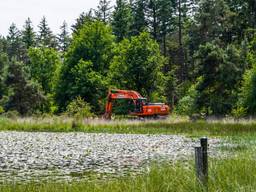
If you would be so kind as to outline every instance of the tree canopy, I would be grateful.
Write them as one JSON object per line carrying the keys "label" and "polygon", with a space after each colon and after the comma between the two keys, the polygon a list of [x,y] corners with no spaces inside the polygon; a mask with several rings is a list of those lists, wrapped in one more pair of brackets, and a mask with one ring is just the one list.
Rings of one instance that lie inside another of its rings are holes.
{"label": "tree canopy", "polygon": [[57,113],[65,112],[68,106],[82,105],[88,111],[99,114],[103,112],[108,89],[114,88],[135,90],[154,101],[166,102],[173,108],[175,113],[191,115],[194,113],[219,116],[234,115],[255,115],[256,111],[256,82],[256,37],[256,5],[255,0],[116,0],[114,6],[109,0],[99,0],[98,8],[81,13],[78,17],[70,26],[64,21],[59,28],[59,32],[55,34],[49,26],[46,17],[42,18],[39,24],[35,25],[29,17],[20,30],[15,23],[11,24],[8,34],[0,37],[0,111],[16,110],[23,115],[34,113]]}
{"label": "tree canopy", "polygon": [[78,34],[74,36],[74,38],[66,55],[65,61],[60,73],[60,79],[58,84],[57,95],[57,99],[60,105],[61,106],[65,107],[68,102],[78,96],[80,96],[97,109],[99,109],[99,99],[104,97],[104,92],[107,88],[105,85],[106,77],[112,57],[112,51],[114,44],[114,37],[111,28],[100,21],[96,21],[94,22],[89,22],[81,28]]}
{"label": "tree canopy", "polygon": [[124,40],[117,45],[115,49],[115,55],[111,63],[109,76],[112,84],[117,86],[123,89],[127,89],[136,90],[142,93],[146,96],[151,96],[154,91],[157,91],[158,87],[162,82],[162,68],[165,61],[164,57],[160,53],[159,45],[152,39],[148,33],[145,32],[136,37],[132,37],[130,41],[128,40]]}

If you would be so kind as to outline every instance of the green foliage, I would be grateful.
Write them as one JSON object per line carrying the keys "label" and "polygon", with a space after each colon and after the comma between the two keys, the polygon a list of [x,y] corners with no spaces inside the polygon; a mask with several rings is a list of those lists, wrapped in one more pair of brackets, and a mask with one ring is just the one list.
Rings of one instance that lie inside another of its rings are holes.
{"label": "green foliage", "polygon": [[94,71],[93,69],[93,65],[92,63],[88,61],[88,62],[81,60],[80,60],[78,64],[73,68],[71,70],[71,75],[75,78],[72,86],[70,90],[71,97],[75,97],[73,96],[79,95],[84,98],[85,98],[86,101],[91,103],[94,107],[98,107],[99,108],[94,108],[94,110],[99,110],[100,104],[102,105],[103,104],[99,103],[103,96],[105,96],[105,95],[107,88],[106,82],[104,81],[105,77],[98,72]]}
{"label": "green foliage", "polygon": [[197,98],[197,103],[199,110],[206,109],[206,114],[222,115],[231,112],[232,109],[237,99],[238,87],[234,86],[239,84],[241,77],[241,71],[238,70],[240,65],[244,62],[240,60],[239,56],[239,52],[234,46],[229,46],[224,50],[218,46],[208,43],[205,45],[200,47],[195,58],[197,62],[198,70],[199,68],[198,74],[201,74],[203,79],[201,83],[199,84],[197,89],[200,93]]}
{"label": "green foliage", "polygon": [[248,44],[247,56],[246,60],[247,59],[249,66],[253,66],[256,62],[256,55],[255,57],[256,51],[256,37],[254,37]]}
{"label": "green foliage", "polygon": [[0,107],[0,114],[4,113],[5,111],[3,107],[1,105]]}
{"label": "green foliage", "polygon": [[18,111],[14,110],[10,110],[6,112],[3,114],[4,117],[15,120],[16,119],[20,116],[20,113]]}
{"label": "green foliage", "polygon": [[111,58],[111,50],[113,46],[114,40],[114,36],[112,35],[112,31],[110,27],[99,21],[89,22],[85,24],[78,35],[75,35],[69,50],[68,51],[66,59],[67,67],[71,67],[75,65],[82,59],[86,61],[91,61],[93,64],[93,69],[98,72],[105,74],[107,73],[109,65]]}
{"label": "green foliage", "polygon": [[22,31],[22,40],[25,45],[26,49],[29,49],[30,47],[34,47],[36,43],[36,35],[33,29],[32,24],[32,22],[29,17],[25,22],[24,29]]}
{"label": "green foliage", "polygon": [[84,12],[80,14],[78,18],[76,20],[75,24],[74,24],[71,26],[72,30],[73,33],[77,35],[79,32],[79,31],[83,26],[84,25],[88,22],[92,22],[94,19],[92,13],[92,9],[89,9],[91,10],[86,13],[84,13]]}
{"label": "green foliage", "polygon": [[154,39],[158,41],[162,47],[163,49],[163,53],[166,57],[167,53],[167,48],[166,43],[167,35],[173,31],[174,30],[173,25],[176,19],[176,4],[178,3],[172,0],[149,0],[147,3],[146,11],[147,19],[147,25]]}
{"label": "green foliage", "polygon": [[4,37],[0,35],[0,52],[2,53],[6,53],[7,51],[7,39]]}
{"label": "green foliage", "polygon": [[142,33],[136,37],[132,37],[130,41],[128,40],[124,40],[117,45],[115,49],[115,55],[112,61],[110,68],[111,73],[109,73],[109,77],[112,84],[120,88],[125,89],[137,90],[142,94],[146,96],[150,96],[154,91],[157,91],[158,87],[162,84],[163,76],[161,70],[165,60],[163,56],[161,56],[160,50],[158,45],[155,41],[151,39],[149,33]]}
{"label": "green foliage", "polygon": [[98,4],[96,11],[95,9],[94,13],[97,19],[105,23],[109,21],[111,13],[111,10],[112,8],[110,4],[112,2],[108,0],[99,0],[99,6]]}
{"label": "green foliage", "polygon": [[256,55],[255,57],[256,49],[256,38],[255,38],[250,42],[249,47],[249,52],[247,55],[247,60],[251,67],[251,68],[246,70],[243,76],[243,79],[242,84],[240,89],[239,98],[237,103],[237,107],[240,108],[245,109],[247,114],[255,115],[256,113],[256,104],[255,100],[256,96]]}
{"label": "green foliage", "polygon": [[147,5],[147,1],[143,0],[135,0],[132,4],[133,16],[132,31],[132,35],[139,35],[139,34],[147,29],[146,13]]}
{"label": "green foliage", "polygon": [[68,104],[66,112],[69,116],[72,116],[78,118],[85,118],[92,117],[93,115],[93,113],[91,111],[91,106],[87,103],[79,96]]}
{"label": "green foliage", "polygon": [[188,115],[190,116],[198,112],[197,110],[196,101],[197,98],[199,93],[198,94],[197,87],[202,80],[202,77],[198,82],[197,84],[193,84],[189,89],[187,92],[187,94],[179,100],[177,107],[175,110],[178,114],[183,115]]}
{"label": "green foliage", "polygon": [[127,1],[128,0],[117,0],[116,3],[115,9],[113,13],[112,20],[111,25],[112,23],[113,32],[115,35],[118,42],[124,39],[125,38],[129,37],[131,28],[132,20],[132,15],[131,8]]}
{"label": "green foliage", "polygon": [[60,26],[61,32],[58,36],[57,38],[58,42],[58,47],[61,52],[65,52],[67,51],[71,41],[71,38],[69,37],[68,26],[66,22],[64,21],[61,27]]}
{"label": "green foliage", "polygon": [[[170,105],[175,106],[178,102],[178,108],[182,114],[189,114],[191,109],[211,115],[222,115],[231,114],[237,117],[241,115],[246,111],[247,115],[254,115],[255,111],[254,100],[254,66],[256,62],[256,37],[256,5],[254,0],[243,1],[239,0],[178,0],[117,0],[112,13],[112,6],[109,0],[100,0],[96,10],[92,9],[80,15],[72,26],[73,34],[69,36],[66,22],[61,27],[61,32],[55,37],[44,16],[38,26],[40,31],[35,32],[31,21],[28,17],[21,31],[12,23],[7,37],[0,36],[0,104],[4,109],[11,104],[9,100],[15,91],[11,85],[7,85],[5,80],[8,73],[7,69],[10,60],[14,59],[25,64],[25,71],[24,76],[27,83],[31,85],[29,89],[34,95],[36,90],[42,89],[45,100],[37,109],[42,112],[55,113],[57,109],[64,111],[69,102],[80,96],[91,105],[93,111],[99,113],[103,112],[104,103],[106,92],[110,85],[119,88],[136,90],[153,101],[165,101]],[[196,97],[190,95],[190,89],[192,84],[196,85]],[[198,82],[198,77],[202,77],[202,81]],[[191,104],[195,102],[197,107]],[[20,85],[23,89],[25,85]]]}
{"label": "green foliage", "polygon": [[59,55],[54,49],[50,48],[30,48],[28,52],[29,58],[30,61],[29,66],[27,66],[30,76],[30,78],[39,83],[46,94],[51,93],[52,93],[53,90],[56,84],[56,81],[58,77],[58,73],[60,69],[61,65],[61,63]]}
{"label": "green foliage", "polygon": [[24,55],[24,45],[21,38],[21,33],[18,29],[14,23],[13,22],[9,29],[9,31],[7,37],[7,52],[9,59],[15,58],[19,60],[23,60],[22,59]]}
{"label": "green foliage", "polygon": [[168,73],[164,75],[163,79],[163,83],[160,87],[159,85],[159,91],[157,92],[158,94],[158,98],[162,98],[161,101],[167,104],[172,108],[174,108],[175,103],[176,105],[177,97],[177,80],[173,71],[169,71]]}
{"label": "green foliage", "polygon": [[255,114],[256,112],[256,100],[255,102],[256,94],[256,65],[254,64],[253,68],[245,72],[243,79],[241,90],[239,97],[238,106],[240,106],[246,108],[248,113],[251,114]]}
{"label": "green foliage", "polygon": [[246,116],[247,110],[246,108],[239,106],[235,108],[231,111],[231,115],[235,118],[237,119],[242,118]]}
{"label": "green foliage", "polygon": [[205,0],[201,0],[199,4],[199,8],[198,12],[195,17],[198,26],[197,31],[198,29],[198,35],[200,36],[199,40],[200,41],[196,43],[203,43],[210,42],[219,38],[223,41],[230,42],[233,40],[232,37],[232,33],[234,25],[233,20],[235,13],[231,11],[229,6],[227,5],[227,1],[223,0],[209,0],[211,1]]}
{"label": "green foliage", "polygon": [[111,10],[112,8],[110,4],[111,4],[111,1],[109,0],[99,0],[99,5],[98,5],[96,10],[95,11],[95,15],[97,19],[105,23],[109,21],[111,13]]}
{"label": "green foliage", "polygon": [[239,0],[233,1],[229,0],[227,2],[230,8],[236,13],[236,17],[234,20],[234,21],[236,24],[237,32],[240,32],[238,33],[243,34],[245,30],[246,30],[249,28],[255,28],[256,24],[255,19],[256,13],[255,6],[255,2],[252,0],[242,1],[244,0]]}
{"label": "green foliage", "polygon": [[45,17],[43,17],[38,26],[39,30],[39,34],[37,38],[37,43],[39,47],[45,47],[52,48],[56,48],[57,44],[55,37],[53,34],[53,33],[49,27],[47,21]]}
{"label": "green foliage", "polygon": [[0,101],[4,95],[6,91],[6,86],[4,82],[5,80],[8,64],[9,63],[7,54],[3,53],[0,52]]}
{"label": "green foliage", "polygon": [[112,35],[112,31],[110,27],[99,21],[93,22],[88,22],[79,30],[79,34],[74,36],[74,38],[65,58],[64,64],[61,70],[60,79],[57,90],[57,100],[61,108],[64,109],[65,107],[70,101],[78,96],[80,96],[85,99],[85,101],[91,104],[93,108],[93,111],[99,111],[102,104],[101,99],[105,97],[106,92],[107,88],[106,83],[106,76],[108,72],[109,66],[110,61],[112,57],[112,50],[114,42],[114,36]]}
{"label": "green foliage", "polygon": [[23,64],[14,60],[13,59],[10,63],[8,70],[8,74],[5,82],[8,87],[9,91],[8,92],[8,100],[5,104],[5,107],[7,111],[11,110],[15,110],[17,111],[22,115],[24,115],[35,112],[43,103],[45,99],[43,94],[41,93],[39,88],[37,84],[33,82],[27,80],[25,73],[23,69]]}

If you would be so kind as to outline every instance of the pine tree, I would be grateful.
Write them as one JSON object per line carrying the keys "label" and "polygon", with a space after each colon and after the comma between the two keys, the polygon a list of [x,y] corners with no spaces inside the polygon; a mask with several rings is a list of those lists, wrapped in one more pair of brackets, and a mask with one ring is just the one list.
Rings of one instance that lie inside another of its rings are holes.
{"label": "pine tree", "polygon": [[39,25],[38,26],[39,30],[39,34],[37,38],[38,43],[39,47],[45,47],[52,48],[56,48],[57,45],[55,37],[52,32],[48,25],[48,24],[45,17],[43,17]]}
{"label": "pine tree", "polygon": [[206,110],[207,115],[220,115],[226,114],[231,111],[236,99],[237,99],[238,85],[241,80],[241,72],[238,67],[244,62],[240,58],[241,53],[233,45],[229,46],[225,49],[220,48],[222,47],[216,46],[215,42],[212,43],[206,43],[205,45],[201,45],[196,55],[195,54],[195,59],[198,65],[199,73],[202,79],[197,88],[199,94],[197,100],[197,107],[202,110]]}
{"label": "pine tree", "polygon": [[14,59],[12,59],[8,68],[8,74],[5,83],[11,91],[8,96],[8,100],[5,104],[6,111],[7,110],[14,110],[18,111],[21,115],[26,115],[26,114],[35,112],[41,105],[44,101],[44,97],[40,91],[38,85],[33,82],[27,80],[26,75],[23,68],[23,63],[19,62],[18,62]]}
{"label": "pine tree", "polygon": [[21,39],[24,45],[24,49],[23,60],[22,58],[23,63],[29,66],[29,59],[27,53],[28,55],[28,49],[31,47],[35,47],[36,45],[36,34],[33,29],[32,23],[29,17],[25,22],[25,26],[24,24],[23,29],[21,32]]}
{"label": "pine tree", "polygon": [[62,52],[66,52],[70,43],[71,40],[69,36],[68,27],[67,23],[64,21],[61,27],[60,26],[61,32],[58,36],[58,40],[59,50]]}
{"label": "pine tree", "polygon": [[112,24],[113,32],[115,35],[117,39],[117,41],[120,41],[126,38],[130,35],[131,26],[132,18],[131,12],[131,8],[127,1],[125,0],[117,0],[116,2],[116,6],[115,6],[112,18]]}
{"label": "pine tree", "polygon": [[22,31],[22,40],[25,45],[26,49],[30,49],[28,48],[35,46],[35,33],[33,29],[32,22],[29,17],[25,22],[25,24]]}
{"label": "pine tree", "polygon": [[[245,34],[249,28],[254,29],[256,28],[256,1],[254,0],[226,0],[225,2],[227,3],[231,11],[235,13],[233,17],[234,27],[232,30],[233,38],[237,38],[239,41],[243,40]],[[254,35],[255,33],[255,31],[251,31]]]}
{"label": "pine tree", "polygon": [[138,35],[142,32],[146,30],[147,28],[146,14],[147,4],[146,0],[134,0],[136,1],[132,3],[135,4],[132,6],[133,14],[132,34],[134,35]]}
{"label": "pine tree", "polygon": [[110,6],[111,2],[112,1],[106,0],[100,0],[99,3],[98,7],[97,5],[97,10],[95,10],[95,14],[96,18],[100,19],[98,20],[105,22],[103,23],[107,23],[108,22],[111,15],[111,11],[112,7]]}
{"label": "pine tree", "polygon": [[24,47],[21,38],[21,33],[18,29],[14,23],[10,26],[9,31],[9,32],[7,36],[7,51],[9,59],[12,59],[10,58],[14,57],[19,60],[22,60],[24,49]]}
{"label": "pine tree", "polygon": [[252,28],[256,28],[256,1],[254,0],[248,0],[248,8],[249,18],[248,16],[249,20],[250,26]]}
{"label": "pine tree", "polygon": [[197,42],[200,43],[204,43],[209,42],[216,39],[219,39],[227,43],[229,43],[232,41],[232,37],[226,35],[232,30],[233,25],[232,18],[234,13],[232,12],[226,2],[227,1],[221,0],[203,0],[201,1],[200,1],[198,13],[195,16],[196,21],[198,28],[198,34],[200,38],[201,42]]}
{"label": "pine tree", "polygon": [[94,20],[93,15],[93,10],[91,9],[86,13],[84,13],[84,12],[80,14],[78,18],[76,19],[76,23],[71,26],[72,32],[76,34],[78,34],[79,30],[86,22],[90,22]]}
{"label": "pine tree", "polygon": [[178,35],[179,33],[178,38],[179,39],[178,42],[179,46],[178,53],[178,59],[180,67],[180,72],[179,77],[181,81],[183,81],[185,80],[187,75],[186,73],[184,57],[184,51],[182,35],[182,25],[183,27],[182,22],[182,3],[181,1],[183,0],[178,0],[178,32],[179,30]]}
{"label": "pine tree", "polygon": [[[9,61],[8,60],[7,54],[6,53],[2,53],[0,50],[0,100],[1,100],[4,94],[5,90],[6,87],[4,82],[6,74],[6,70],[8,66]],[[0,105],[1,107],[1,102]]]}
{"label": "pine tree", "polygon": [[148,27],[154,39],[158,41],[161,44],[162,50],[165,56],[167,55],[166,40],[167,35],[171,32],[175,30],[176,14],[176,10],[177,6],[175,0],[149,0],[147,5],[146,14],[147,21]]}
{"label": "pine tree", "polygon": [[148,25],[151,33],[153,37],[156,41],[159,41],[160,26],[159,15],[159,0],[149,0],[148,6],[147,17]]}
{"label": "pine tree", "polygon": [[0,34],[0,52],[7,52],[7,41],[5,37],[2,37]]}

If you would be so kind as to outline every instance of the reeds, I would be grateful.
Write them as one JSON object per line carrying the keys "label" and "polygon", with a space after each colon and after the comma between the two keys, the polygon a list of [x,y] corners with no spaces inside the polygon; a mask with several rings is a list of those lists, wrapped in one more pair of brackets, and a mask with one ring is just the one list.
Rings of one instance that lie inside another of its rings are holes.
{"label": "reeds", "polygon": [[116,120],[108,121],[100,119],[75,119],[67,117],[50,117],[45,118],[18,118],[16,119],[0,118],[0,131],[13,131],[56,132],[76,132],[99,133],[108,133],[141,134],[181,134],[198,137],[203,135],[206,136],[225,136],[248,135],[256,134],[256,122],[254,121],[249,122],[245,123],[244,121],[235,123],[234,122],[212,121],[202,121],[190,122],[187,118],[179,119],[177,116],[177,119],[155,120]]}

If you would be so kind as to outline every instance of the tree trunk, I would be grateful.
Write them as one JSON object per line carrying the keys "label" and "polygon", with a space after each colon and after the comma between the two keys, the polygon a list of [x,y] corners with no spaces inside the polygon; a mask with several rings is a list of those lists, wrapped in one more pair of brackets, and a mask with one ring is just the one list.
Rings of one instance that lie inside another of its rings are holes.
{"label": "tree trunk", "polygon": [[178,4],[179,20],[179,49],[178,53],[179,51],[179,55],[180,71],[180,80],[183,82],[185,79],[185,75],[186,77],[185,73],[186,69],[185,71],[184,60],[184,53],[182,41],[182,22],[181,7],[181,0],[179,0]]}

